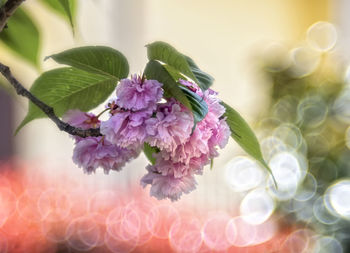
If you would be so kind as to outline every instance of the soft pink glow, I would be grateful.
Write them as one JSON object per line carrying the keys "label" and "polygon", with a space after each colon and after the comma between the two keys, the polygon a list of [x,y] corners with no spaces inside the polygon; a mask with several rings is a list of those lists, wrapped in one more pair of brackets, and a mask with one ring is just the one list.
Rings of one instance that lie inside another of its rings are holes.
{"label": "soft pink glow", "polygon": [[305,233],[301,230],[286,227],[282,232],[273,217],[265,223],[258,225],[247,224],[242,218],[219,211],[213,212],[201,217],[191,208],[180,203],[173,204],[169,201],[158,201],[150,197],[137,186],[127,190],[117,186],[112,190],[96,190],[88,180],[84,181],[85,176],[79,180],[69,179],[69,175],[64,175],[65,180],[56,179],[54,184],[50,178],[36,172],[35,175],[19,173],[18,169],[13,172],[9,170],[1,170],[0,181],[4,183],[0,190],[0,252],[53,252],[59,251],[110,252],[209,252],[216,251],[255,253],[256,252],[294,252],[299,249],[304,250],[312,246],[311,242],[312,232]]}

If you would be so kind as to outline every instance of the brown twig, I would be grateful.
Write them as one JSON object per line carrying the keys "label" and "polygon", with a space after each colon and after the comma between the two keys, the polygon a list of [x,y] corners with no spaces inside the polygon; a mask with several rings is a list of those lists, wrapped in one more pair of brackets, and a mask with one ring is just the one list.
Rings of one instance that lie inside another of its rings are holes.
{"label": "brown twig", "polygon": [[0,9],[0,32],[3,30],[7,23],[7,20],[13,15],[16,10],[25,0],[8,0]]}
{"label": "brown twig", "polygon": [[[64,131],[72,135],[83,137],[83,138],[91,136],[101,136],[99,128],[95,129],[93,128],[85,130],[72,126],[69,124],[60,120],[56,115],[53,108],[49,106],[35,96],[24,87],[12,74],[9,67],[1,63],[0,64],[0,72],[9,82],[15,89],[18,95],[24,96],[41,109],[58,127],[62,131]],[[16,10],[25,0],[8,0],[0,9],[0,32],[3,30],[7,23],[7,20],[13,15]]]}
{"label": "brown twig", "polygon": [[98,128],[92,128],[85,130],[72,126],[69,124],[60,120],[54,113],[54,109],[43,102],[26,89],[12,74],[9,67],[1,63],[0,64],[0,72],[16,90],[17,94],[23,96],[27,98],[44,112],[57,126],[61,131],[64,131],[72,135],[83,137],[83,138],[91,136],[101,136],[100,129]]}

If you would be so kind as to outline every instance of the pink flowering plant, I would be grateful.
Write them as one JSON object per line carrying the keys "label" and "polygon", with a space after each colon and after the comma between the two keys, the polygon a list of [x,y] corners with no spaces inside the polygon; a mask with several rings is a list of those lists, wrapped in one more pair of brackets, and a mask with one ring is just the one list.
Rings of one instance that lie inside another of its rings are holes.
{"label": "pink flowering plant", "polygon": [[[93,173],[100,167],[106,174],[112,170],[120,171],[125,164],[138,156],[142,152],[147,156],[149,163],[146,167],[146,173],[141,180],[142,187],[150,186],[150,194],[159,199],[178,200],[182,194],[192,192],[196,186],[195,175],[201,175],[205,166],[211,164],[214,158],[218,156],[218,150],[225,147],[230,137],[237,141],[245,151],[256,159],[268,169],[263,159],[258,142],[254,134],[242,117],[231,107],[219,99],[218,93],[210,88],[214,80],[211,76],[200,69],[190,57],[184,55],[165,42],[155,42],[147,46],[148,62],[142,74],[129,76],[129,66],[126,58],[117,50],[101,46],[91,46],[72,49],[46,57],[68,66],[45,72],[32,85],[30,92],[46,105],[52,106],[52,112],[45,111],[40,103],[31,99],[28,114],[20,125],[17,131],[29,122],[35,119],[48,116],[63,130],[71,134],[74,142],[73,161],[87,173]],[[97,115],[88,112],[104,102],[106,109]],[[100,116],[108,113],[108,119],[101,121]],[[62,117],[62,121],[53,117]],[[112,98],[105,102],[112,93]]]}

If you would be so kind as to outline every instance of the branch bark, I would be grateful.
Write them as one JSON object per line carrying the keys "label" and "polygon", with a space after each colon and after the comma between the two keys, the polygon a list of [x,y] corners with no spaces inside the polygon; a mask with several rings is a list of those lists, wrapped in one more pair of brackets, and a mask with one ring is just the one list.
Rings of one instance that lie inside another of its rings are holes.
{"label": "branch bark", "polygon": [[91,136],[102,136],[99,128],[91,128],[86,130],[80,129],[82,128],[77,128],[59,119],[54,112],[53,108],[46,104],[35,96],[22,85],[12,74],[9,67],[1,63],[0,64],[0,72],[8,81],[15,89],[17,94],[23,96],[27,98],[44,112],[57,126],[61,131],[64,131],[72,135],[79,136],[85,138]]}
{"label": "branch bark", "polygon": [[[99,128],[95,129],[93,128],[85,130],[72,126],[69,124],[60,120],[56,115],[53,108],[46,104],[35,96],[22,85],[12,74],[9,67],[1,63],[0,64],[0,72],[8,81],[15,89],[17,94],[23,96],[27,98],[44,112],[57,126],[61,131],[64,131],[72,135],[83,137],[83,138],[91,136],[101,136]],[[0,9],[0,32],[3,30],[7,23],[7,20],[13,15],[16,10],[25,0],[8,0]]]}
{"label": "branch bark", "polygon": [[7,20],[13,15],[16,10],[25,0],[8,0],[0,9],[0,32],[3,30],[7,23]]}

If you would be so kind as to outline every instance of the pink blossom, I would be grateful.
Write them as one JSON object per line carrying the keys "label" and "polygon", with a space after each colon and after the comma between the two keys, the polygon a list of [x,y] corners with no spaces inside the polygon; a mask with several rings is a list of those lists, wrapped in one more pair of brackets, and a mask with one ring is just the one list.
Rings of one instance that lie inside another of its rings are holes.
{"label": "pink blossom", "polygon": [[217,97],[218,93],[212,89],[208,89],[203,92],[197,84],[187,80],[179,79],[179,83],[180,83],[185,86],[189,89],[194,92],[201,97],[203,97],[208,106],[210,112],[215,115],[217,119],[223,115],[225,111],[225,107],[220,104],[221,100]]}
{"label": "pink blossom", "polygon": [[188,89],[196,93],[197,94],[202,97],[203,93],[199,86],[197,84],[190,81],[185,80],[183,79],[179,79],[179,83],[187,87],[188,87]]}
{"label": "pink blossom", "polygon": [[164,104],[158,106],[155,118],[151,118],[145,121],[148,136],[146,140],[151,146],[155,146],[161,149],[166,150],[173,153],[178,146],[187,141],[191,133],[193,126],[193,118],[189,111],[184,106],[172,99],[168,102]]}
{"label": "pink blossom", "polygon": [[223,148],[227,145],[231,132],[229,127],[225,119],[221,119],[219,123],[217,128],[215,129],[214,130],[213,134],[209,142],[212,142],[211,146],[212,145],[217,145],[221,148]]}
{"label": "pink blossom", "polygon": [[149,183],[151,186],[150,195],[155,197],[160,200],[163,199],[168,198],[172,201],[175,201],[179,199],[183,193],[188,193],[192,191],[196,188],[196,182],[193,175],[188,175],[180,178],[176,178],[172,175],[168,175],[164,176],[165,175],[160,174],[155,170],[153,166],[147,166],[148,173],[141,179],[141,186],[146,187]]}
{"label": "pink blossom", "polygon": [[208,113],[203,121],[203,124],[212,129],[212,137],[209,139],[208,144],[209,149],[211,158],[218,156],[218,153],[215,146],[219,146],[220,148],[224,148],[228,142],[231,132],[229,127],[226,122],[226,118],[219,119],[225,114],[225,107],[219,103],[222,101],[217,97],[218,93],[210,89],[209,89],[204,92],[204,98],[207,103],[208,107]]}
{"label": "pink blossom", "polygon": [[187,175],[192,174],[202,174],[202,170],[205,165],[209,164],[210,161],[207,154],[201,154],[197,157],[191,156],[188,162],[184,163],[185,162],[175,162],[167,152],[163,150],[158,153],[154,155],[156,159],[156,162],[153,168],[158,172],[163,175],[172,175],[176,178],[180,178]]}
{"label": "pink blossom", "polygon": [[103,167],[105,174],[112,170],[120,171],[124,164],[133,158],[137,157],[140,152],[132,149],[127,149],[118,147],[103,139],[103,137],[88,137],[84,138],[77,142],[73,152],[73,162],[84,169],[85,172],[89,174],[95,171],[98,167]]}
{"label": "pink blossom", "polygon": [[118,86],[116,91],[117,95],[117,105],[125,109],[136,111],[141,110],[148,108],[155,109],[157,102],[162,98],[163,94],[162,84],[155,80],[147,80],[137,75],[133,75],[130,79],[125,79],[121,80]]}
{"label": "pink blossom", "polygon": [[225,112],[225,107],[219,103],[222,101],[217,97],[218,93],[210,89],[209,89],[204,92],[204,98],[208,106],[210,112],[216,116],[218,118],[220,118]]}
{"label": "pink blossom", "polygon": [[83,112],[79,110],[69,110],[63,115],[62,119],[69,124],[76,127],[83,128],[81,129],[97,128],[100,126],[100,122],[96,116],[94,114],[90,113]]}
{"label": "pink blossom", "polygon": [[[100,126],[100,121],[97,116],[96,116],[92,113],[87,113],[76,109],[74,110],[69,110],[63,115],[62,120],[75,127],[82,128],[82,129],[97,128]],[[77,136],[70,136],[77,142],[84,138]]]}
{"label": "pink blossom", "polygon": [[146,166],[148,173],[142,178],[141,183],[144,187],[149,184],[151,185],[150,194],[159,199],[169,198],[173,201],[178,200],[183,193],[188,193],[195,189],[196,183],[194,175],[202,174],[204,166],[209,164],[211,159],[218,155],[217,149],[225,146],[231,133],[224,117],[225,108],[221,105],[216,92],[210,89],[203,92],[197,84],[184,80],[179,80],[180,83],[204,99],[208,106],[208,112],[203,120],[197,123],[196,128],[193,130],[193,115],[188,109],[173,98],[169,99],[166,103],[158,103],[163,95],[162,84],[154,80],[143,80],[135,75],[128,79],[123,79],[117,89],[117,98],[109,102],[107,107],[111,116],[107,121],[100,122],[95,115],[74,110],[68,112],[63,118],[72,125],[86,129],[99,126],[103,137],[92,137],[84,138],[76,137],[76,144],[72,160],[87,173],[95,172],[98,167],[102,167],[107,174],[111,170],[120,170],[122,166],[131,159],[136,158],[145,142],[159,149],[154,156],[156,160],[155,164]]}
{"label": "pink blossom", "polygon": [[[209,164],[211,160],[218,155],[217,147],[222,148],[227,144],[231,132],[224,118],[220,120],[226,109],[220,104],[220,100],[217,97],[217,93],[211,90],[207,90],[202,95],[208,105],[208,113],[204,119],[198,123],[192,134],[188,135],[187,140],[184,135],[181,142],[177,142],[175,138],[176,134],[172,134],[165,135],[162,139],[157,129],[165,125],[170,128],[176,124],[177,118],[172,118],[168,122],[162,117],[163,121],[156,117],[146,121],[151,124],[146,130],[152,137],[149,142],[152,146],[156,146],[161,150],[155,155],[156,161],[153,166],[148,167],[149,173],[143,179],[143,183],[147,182],[152,185],[151,190],[151,195],[161,198],[169,197],[173,200],[178,198],[181,194],[179,195],[169,193],[178,192],[182,193],[184,191],[170,189],[166,190],[166,182],[170,181],[170,183],[183,182],[183,178],[192,178],[194,174],[201,174],[204,166]],[[193,85],[192,87],[194,90],[197,86]],[[154,181],[155,178],[160,181]],[[158,114],[160,110],[156,110]],[[173,189],[180,189],[175,187]]]}
{"label": "pink blossom", "polygon": [[180,145],[177,145],[173,151],[168,152],[162,152],[163,158],[168,160],[171,159],[175,163],[179,162],[187,164],[189,163],[191,158],[195,157],[199,157],[203,154],[207,154],[209,152],[208,141],[212,135],[212,130],[208,128],[202,127],[201,121],[196,127],[196,128],[186,141]]}
{"label": "pink blossom", "polygon": [[[174,163],[185,163],[187,166],[192,158],[196,158],[203,157],[202,155],[207,155],[208,161],[218,155],[214,152],[210,151],[216,150],[215,146],[220,144],[222,148],[225,144],[225,140],[221,140],[225,137],[221,137],[222,131],[226,129],[221,126],[221,123],[227,125],[224,120],[221,121],[213,116],[213,114],[208,114],[202,121],[198,123],[195,129],[191,135],[187,139],[183,144],[177,145],[175,149],[170,151],[165,149],[163,150],[161,149],[162,158],[166,160],[170,160]],[[209,118],[214,117],[213,122]],[[208,163],[204,162],[203,166]],[[216,140],[217,138],[221,138],[222,139]]]}
{"label": "pink blossom", "polygon": [[151,112],[146,110],[134,112],[126,111],[119,111],[114,115],[110,117],[107,121],[102,122],[100,130],[103,135],[105,135],[106,139],[110,142],[121,147],[128,148],[138,148],[143,145],[146,136],[147,138],[145,121],[151,117]]}

